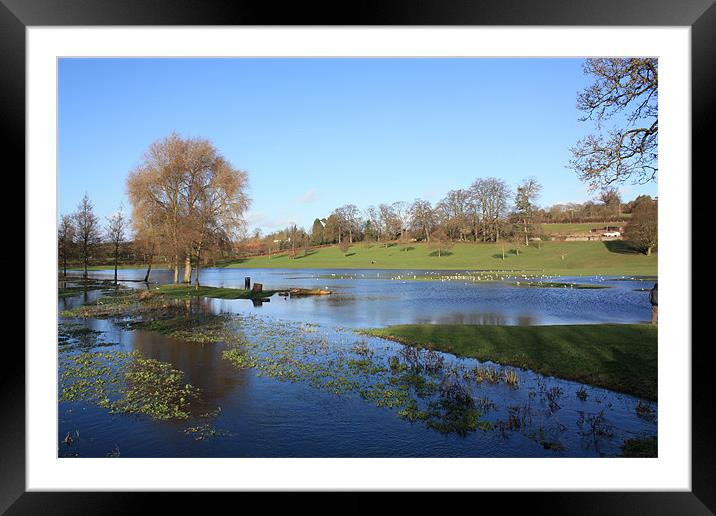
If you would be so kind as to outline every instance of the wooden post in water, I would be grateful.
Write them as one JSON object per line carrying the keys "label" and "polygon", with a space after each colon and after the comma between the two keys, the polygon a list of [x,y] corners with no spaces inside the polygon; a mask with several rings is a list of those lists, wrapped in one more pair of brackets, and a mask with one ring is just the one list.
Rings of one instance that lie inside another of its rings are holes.
{"label": "wooden post in water", "polygon": [[252,292],[253,293],[262,292],[262,284],[260,283],[254,283],[254,284],[251,290]]}
{"label": "wooden post in water", "polygon": [[249,290],[251,287],[250,288],[251,278],[249,277],[245,277],[245,290]]}

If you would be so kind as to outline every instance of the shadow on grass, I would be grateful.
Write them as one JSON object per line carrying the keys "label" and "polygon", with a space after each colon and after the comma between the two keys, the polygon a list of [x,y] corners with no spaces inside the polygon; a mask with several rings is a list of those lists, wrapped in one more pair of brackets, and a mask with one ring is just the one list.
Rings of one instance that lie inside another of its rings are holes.
{"label": "shadow on grass", "polygon": [[431,253],[430,252],[429,256],[437,257],[441,257],[450,256],[453,254],[451,251],[445,251],[437,252],[439,251],[435,251]]}
{"label": "shadow on grass", "polygon": [[609,240],[603,242],[608,251],[615,253],[622,254],[641,254],[638,250],[634,249],[630,244],[622,240]]}
{"label": "shadow on grass", "polygon": [[304,254],[298,255],[295,256],[294,259],[299,259],[307,257],[317,253],[317,251],[313,250],[308,250],[310,251],[306,251]]}

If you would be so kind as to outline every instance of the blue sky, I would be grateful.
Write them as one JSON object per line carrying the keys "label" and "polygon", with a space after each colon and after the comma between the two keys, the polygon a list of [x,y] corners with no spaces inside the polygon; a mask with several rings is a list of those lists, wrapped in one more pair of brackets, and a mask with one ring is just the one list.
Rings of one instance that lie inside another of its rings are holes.
{"label": "blue sky", "polygon": [[[294,222],[309,229],[315,217],[325,217],[335,208],[352,202],[362,209],[381,202],[412,201],[418,196],[435,203],[449,190],[468,186],[476,177],[502,177],[512,188],[523,178],[534,174],[543,185],[542,206],[563,202],[581,202],[594,197],[566,166],[569,159],[569,147],[593,128],[590,122],[580,122],[575,97],[591,80],[582,74],[581,59],[61,59],[59,65],[58,134],[59,213],[72,213],[86,191],[103,221],[122,204],[129,211],[125,180],[151,142],[175,132],[184,137],[207,137],[234,166],[248,172],[252,205],[248,214],[249,228],[259,227],[266,233]],[[656,196],[656,184],[646,186],[624,185],[623,196],[627,201],[642,193]]]}

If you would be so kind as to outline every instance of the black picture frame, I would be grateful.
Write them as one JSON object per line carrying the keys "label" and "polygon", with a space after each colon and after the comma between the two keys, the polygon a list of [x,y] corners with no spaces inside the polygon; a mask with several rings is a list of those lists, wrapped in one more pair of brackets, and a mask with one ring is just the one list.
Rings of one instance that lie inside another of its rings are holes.
{"label": "black picture frame", "polygon": [[[496,0],[448,0],[335,2],[328,7],[315,4],[289,3],[279,8],[270,2],[157,0],[0,0],[0,123],[6,154],[13,157],[17,169],[25,168],[25,30],[27,26],[196,25],[425,25],[680,26],[691,26],[692,120],[692,170],[712,170],[710,126],[716,118],[716,7],[713,0]],[[711,407],[710,361],[705,341],[692,347],[692,491],[684,492],[509,493],[509,508],[547,509],[556,514],[710,514],[716,511],[716,477],[714,473],[714,411]],[[23,350],[16,344],[5,359],[0,380],[0,412],[3,422],[0,433],[0,510],[9,514],[34,514],[41,511],[54,514],[125,513],[148,507],[147,494],[127,493],[25,492],[25,375]],[[339,512],[367,512],[375,505],[369,500],[354,494],[348,504],[343,501]],[[190,506],[183,494],[161,495],[162,512],[170,512],[172,504],[186,512]],[[400,507],[407,511],[413,503],[424,507],[423,497],[417,495]],[[301,497],[291,502],[294,510],[303,502],[315,507],[314,502]],[[330,495],[320,502],[325,510],[332,504]],[[498,493],[486,493],[481,500],[503,496]],[[669,345],[690,345],[686,341]]]}

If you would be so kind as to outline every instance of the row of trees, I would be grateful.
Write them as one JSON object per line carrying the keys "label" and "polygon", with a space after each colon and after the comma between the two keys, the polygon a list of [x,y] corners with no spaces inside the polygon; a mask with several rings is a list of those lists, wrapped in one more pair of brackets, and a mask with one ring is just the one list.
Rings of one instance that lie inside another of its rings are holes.
{"label": "row of trees", "polygon": [[511,216],[520,217],[525,227],[532,223],[540,188],[535,178],[529,178],[519,185],[512,204],[513,196],[504,180],[496,178],[481,178],[474,181],[469,188],[449,191],[434,207],[428,200],[418,199],[411,203],[399,202],[370,206],[362,212],[354,205],[346,205],[336,209],[326,219],[315,219],[311,234],[312,244],[339,243],[346,239],[351,243],[358,240],[366,240],[385,243],[397,240],[403,241],[408,238],[429,242],[439,233],[454,241],[469,241],[498,242],[505,231],[505,220]]}
{"label": "row of trees", "polygon": [[83,264],[83,278],[87,277],[88,266],[93,257],[101,250],[109,248],[109,253],[114,264],[114,281],[117,282],[117,269],[120,255],[127,241],[129,222],[121,207],[118,211],[107,218],[104,228],[101,226],[99,218],[94,214],[93,205],[86,193],[78,206],[76,212],[62,216],[58,228],[58,255],[63,271],[63,276],[66,276],[68,263],[78,260]]}
{"label": "row of trees", "polygon": [[[580,204],[558,205],[543,210],[536,205],[542,186],[533,178],[524,179],[511,193],[502,179],[489,178],[475,180],[469,189],[452,190],[434,206],[427,201],[419,199],[410,204],[403,202],[370,206],[362,211],[355,205],[346,205],[336,209],[326,218],[315,218],[310,231],[293,224],[282,230],[263,236],[259,230],[240,244],[238,250],[241,254],[254,255],[288,251],[290,256],[296,256],[300,252],[306,253],[309,247],[337,244],[346,251],[355,242],[372,242],[387,245],[392,242],[423,241],[429,244],[439,255],[458,241],[501,242],[528,245],[531,239],[538,240],[543,236],[543,223],[557,222],[606,221],[631,221],[627,225],[635,248],[646,252],[656,244],[646,246],[641,243],[645,238],[635,238],[634,229],[639,226],[656,227],[656,201],[645,195],[623,204],[617,189],[609,189],[599,195],[600,203],[590,202]],[[654,232],[646,230],[653,241],[657,237]]]}
{"label": "row of trees", "polygon": [[242,233],[244,226],[243,215],[250,203],[246,194],[247,176],[245,172],[235,169],[214,147],[208,140],[195,138],[183,139],[174,134],[154,142],[145,153],[139,166],[129,174],[127,190],[132,209],[131,222],[121,209],[109,217],[103,229],[86,194],[74,214],[62,215],[58,230],[58,256],[65,277],[68,263],[81,261],[86,279],[88,264],[100,256],[106,260],[108,251],[114,263],[116,284],[118,263],[121,255],[131,249],[132,258],[147,263],[145,282],[149,280],[152,262],[158,259],[172,267],[175,283],[179,282],[179,270],[183,267],[185,283],[190,283],[193,269],[198,286],[200,265],[221,256],[232,256],[233,246]]}
{"label": "row of trees", "polygon": [[439,202],[433,206],[429,201],[418,199],[411,203],[399,202],[381,204],[361,210],[354,204],[348,204],[335,209],[327,217],[315,219],[309,232],[294,225],[262,237],[259,231],[242,243],[242,250],[250,255],[275,251],[290,251],[293,256],[297,249],[328,244],[351,245],[355,242],[364,241],[388,244],[395,241],[417,240],[431,243],[436,240],[440,242],[466,241],[497,242],[515,237],[526,244],[537,231],[534,223],[539,212],[536,202],[539,197],[541,187],[535,178],[526,178],[512,194],[504,180],[496,178],[478,178],[468,188],[452,190]]}

